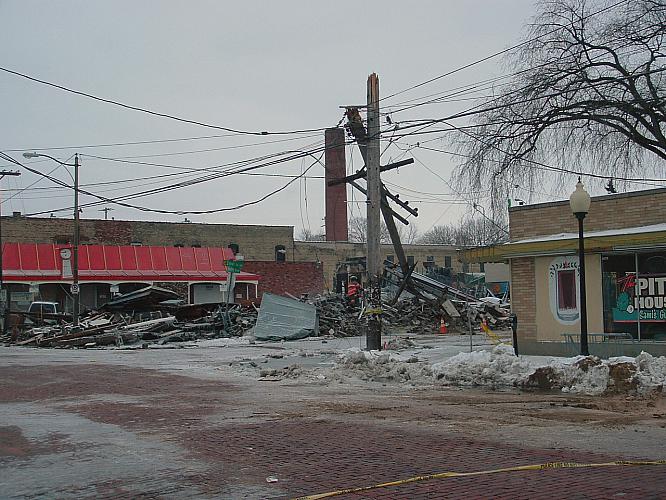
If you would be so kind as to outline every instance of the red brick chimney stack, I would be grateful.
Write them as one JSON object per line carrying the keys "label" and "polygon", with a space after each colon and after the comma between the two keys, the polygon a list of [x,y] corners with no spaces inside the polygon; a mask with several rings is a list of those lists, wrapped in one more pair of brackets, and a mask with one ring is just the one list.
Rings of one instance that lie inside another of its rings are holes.
{"label": "red brick chimney stack", "polygon": [[326,150],[325,154],[326,210],[325,226],[326,230],[326,241],[348,241],[347,198],[347,184],[343,183],[333,186],[328,186],[329,181],[347,176],[346,175],[345,137],[344,128],[330,128],[325,130],[325,144]]}

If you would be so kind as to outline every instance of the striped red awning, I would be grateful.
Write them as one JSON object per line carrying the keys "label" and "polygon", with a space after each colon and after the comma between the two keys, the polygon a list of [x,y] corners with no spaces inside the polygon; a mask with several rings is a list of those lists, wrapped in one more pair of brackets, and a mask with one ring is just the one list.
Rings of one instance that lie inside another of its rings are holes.
{"label": "striped red awning", "polygon": [[[79,250],[79,281],[226,281],[227,275],[224,264],[224,260],[234,260],[232,249],[215,247],[208,248],[143,246],[80,245]],[[62,249],[72,249],[67,245],[18,243],[3,243],[3,257],[2,262],[3,276],[6,281],[68,281],[72,278],[66,266],[63,274],[63,259],[60,254]],[[239,282],[258,281],[260,277],[254,274],[241,272],[235,277]]]}

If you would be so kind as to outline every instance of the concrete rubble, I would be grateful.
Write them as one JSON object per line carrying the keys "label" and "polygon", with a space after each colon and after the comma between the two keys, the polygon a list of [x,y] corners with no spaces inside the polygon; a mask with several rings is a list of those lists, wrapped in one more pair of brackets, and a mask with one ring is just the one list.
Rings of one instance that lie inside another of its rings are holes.
{"label": "concrete rubble", "polygon": [[[443,319],[448,331],[465,334],[469,332],[468,315],[471,323],[473,334],[480,331],[482,323],[493,329],[507,329],[511,327],[510,306],[496,301],[482,300],[470,302],[446,298],[442,300],[424,300],[413,297],[400,300],[393,305],[383,304],[383,322],[388,329],[397,329],[406,333],[423,334],[439,333]],[[320,334],[341,337],[358,335],[364,332],[365,320],[362,310],[349,308],[341,297],[334,295],[317,298],[314,303],[320,311]]]}
{"label": "concrete rubble", "polygon": [[[115,298],[97,311],[81,316],[78,328],[74,327],[69,315],[45,318],[21,318],[20,326],[15,326],[2,339],[8,344],[37,347],[84,348],[140,344],[145,347],[170,343],[252,335],[260,309],[255,303],[240,304],[184,304],[174,292],[156,287],[147,287]],[[472,301],[444,293],[438,298],[419,298],[409,294],[391,305],[383,304],[383,321],[387,331],[415,334],[435,334],[445,332],[468,334],[471,326],[473,334],[487,330],[511,328],[509,307],[493,297]],[[315,327],[304,335],[343,337],[363,335],[368,318],[360,307],[350,307],[341,295],[328,294],[311,298],[275,297],[279,304],[286,301],[293,306],[283,305],[284,316],[289,318],[299,303],[316,311]],[[269,315],[275,317],[275,311]]]}

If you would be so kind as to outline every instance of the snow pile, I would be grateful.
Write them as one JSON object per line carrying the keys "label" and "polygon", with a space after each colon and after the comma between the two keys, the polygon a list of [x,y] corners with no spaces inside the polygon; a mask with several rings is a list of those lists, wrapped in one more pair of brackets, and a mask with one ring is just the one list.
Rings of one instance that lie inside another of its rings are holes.
{"label": "snow pile", "polygon": [[491,351],[474,351],[470,353],[460,353],[443,362],[432,365],[432,371],[437,380],[448,385],[476,386],[509,387],[522,384],[535,369],[529,363],[514,356],[512,348],[506,346],[498,345]]}
{"label": "snow pile", "polygon": [[666,383],[666,356],[655,357],[645,352],[641,352],[635,359],[635,363],[637,370],[634,377],[640,393],[653,392],[662,392]]}
{"label": "snow pile", "polygon": [[608,363],[602,362],[599,358],[579,356],[575,358],[558,362],[556,361],[550,364],[553,368],[555,373],[559,375],[559,379],[555,378],[553,388],[559,388],[564,392],[568,392],[577,394],[598,395],[606,392],[609,385],[609,375],[610,371]]}
{"label": "snow pile", "polygon": [[491,351],[477,351],[469,353],[460,353],[447,360],[433,365],[432,371],[436,379],[446,385],[535,388],[546,390],[560,390],[567,393],[594,395],[617,393],[631,393],[646,394],[652,392],[661,392],[666,382],[666,357],[654,357],[644,352],[634,359],[626,357],[603,360],[593,356],[551,360],[545,364],[516,357],[510,347],[498,346]]}
{"label": "snow pile", "polygon": [[432,372],[429,366],[421,362],[415,357],[410,357],[405,360],[396,354],[377,351],[363,351],[356,349],[352,349],[340,355],[333,369],[333,378],[340,379],[354,377],[365,381],[394,382],[427,383],[432,380]]}
{"label": "snow pile", "polygon": [[242,337],[225,337],[213,339],[209,339],[198,341],[197,345],[201,347],[226,347],[245,346],[249,345],[254,344],[253,338],[246,336]]}

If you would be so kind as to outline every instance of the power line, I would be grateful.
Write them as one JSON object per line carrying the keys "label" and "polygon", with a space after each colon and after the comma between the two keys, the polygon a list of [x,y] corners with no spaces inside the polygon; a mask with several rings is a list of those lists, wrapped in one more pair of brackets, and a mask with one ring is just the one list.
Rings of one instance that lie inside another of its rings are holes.
{"label": "power line", "polygon": [[[81,187],[90,187],[125,183],[138,182],[145,180],[151,180],[159,178],[182,175],[189,175],[186,173],[172,173],[168,174],[164,174],[134,178],[116,180],[85,184],[82,184]],[[48,186],[43,187],[31,187],[11,189],[0,189],[1,193],[11,193],[27,191],[31,192],[40,191],[50,191],[67,189],[62,186]],[[241,172],[237,175],[257,176],[262,177],[289,178],[295,178],[299,175],[293,174],[263,173],[257,172]],[[312,175],[308,176],[304,176],[301,178],[314,179],[324,179],[325,176]],[[24,198],[27,199],[41,199],[38,197],[33,198]],[[67,188],[71,190],[71,185]]]}
{"label": "power line", "polygon": [[[562,167],[557,167],[533,160],[521,157],[520,161],[532,164],[534,166],[529,168],[538,168],[580,176],[603,179],[607,179],[611,176],[570,169]],[[636,183],[645,182],[652,182],[665,183],[666,179],[648,178],[635,178],[618,176],[612,175],[613,179]],[[428,150],[462,157],[471,159],[471,156],[455,152],[417,145],[416,147]],[[485,142],[481,139],[467,132],[462,129],[458,130],[471,138],[504,154],[509,154],[509,153],[491,144]],[[488,160],[499,163],[499,160]],[[453,127],[458,128],[453,125],[449,124]]]}
{"label": "power line", "polygon": [[[114,199],[104,197],[79,188],[79,192],[96,198],[101,201],[80,205],[86,207],[109,203],[148,212],[168,214],[185,215],[189,214],[198,215],[238,209],[256,203],[251,202],[228,208],[196,211],[176,210],[178,211],[156,209],[125,203],[120,200],[133,199],[205,182],[219,178],[264,167],[270,165],[308,156],[314,157],[314,153],[322,151],[322,155],[315,162],[316,164],[323,155],[324,147],[314,151],[298,151],[297,155],[257,165],[248,166],[236,171],[226,172],[219,172],[211,174],[192,180],[179,183],[164,187],[118,197]],[[68,188],[67,184],[53,177],[26,166],[4,153],[0,153],[1,156],[35,174],[43,176],[55,183]],[[28,215],[36,215],[67,210],[71,210],[71,206],[59,209],[36,212]],[[286,184],[285,188],[308,171],[310,166],[301,176],[297,176]],[[269,194],[270,197],[281,190]],[[258,201],[263,201],[264,197]]]}
{"label": "power line", "polygon": [[238,137],[238,134],[216,134],[218,135],[198,136],[182,138],[163,139],[136,141],[124,142],[80,145],[70,146],[46,147],[27,147],[10,149],[4,148],[4,152],[22,152],[28,150],[33,150],[48,151],[61,150],[95,148],[115,147],[120,146],[143,145],[149,144],[164,143],[199,140],[217,138]]}
{"label": "power line", "polygon": [[[461,86],[451,89],[407,100],[402,102],[387,106],[389,110],[383,114],[396,114],[406,110],[430,104],[436,104],[456,101],[454,100],[448,100],[449,97],[471,95],[482,91],[491,90],[497,88],[493,84],[499,81],[515,77],[525,73],[533,71],[549,66],[552,63],[548,61],[538,65],[522,69],[509,74],[503,75]],[[618,56],[627,57],[643,52],[643,50],[635,48],[627,53],[618,53]],[[633,46],[632,41],[616,48],[616,51]],[[413,103],[422,99],[428,99],[428,100],[409,105],[399,109],[393,109],[393,108],[407,104]],[[529,86],[527,86],[513,90],[508,95],[521,92]],[[468,98],[475,99],[490,98],[494,96],[478,96]],[[492,99],[488,102],[492,102],[507,95],[506,94]],[[499,86],[507,86],[514,83],[510,81]],[[603,56],[598,55],[591,60],[597,60]],[[429,99],[435,96],[441,96],[433,99]]]}
{"label": "power line", "polygon": [[[439,75],[417,84],[411,86],[403,90],[394,93],[382,98],[381,101],[383,101],[423,86],[459,72],[509,52],[526,45],[543,37],[563,29],[563,27],[557,27],[552,30],[514,45],[506,49],[494,53]],[[618,2],[610,5],[588,15],[587,19],[614,8],[628,2],[630,0],[621,0]]]}
{"label": "power line", "polygon": [[181,122],[229,132],[240,135],[266,136],[267,135],[288,135],[317,132],[323,131],[327,127],[321,128],[317,128],[287,131],[246,131],[212,124],[180,117],[123,103],[118,101],[100,97],[92,94],[70,88],[9,69],[4,67],[0,67],[1,71],[44,85],[49,86],[70,93],[98,101],[147,114]]}

